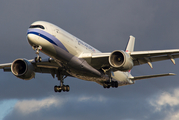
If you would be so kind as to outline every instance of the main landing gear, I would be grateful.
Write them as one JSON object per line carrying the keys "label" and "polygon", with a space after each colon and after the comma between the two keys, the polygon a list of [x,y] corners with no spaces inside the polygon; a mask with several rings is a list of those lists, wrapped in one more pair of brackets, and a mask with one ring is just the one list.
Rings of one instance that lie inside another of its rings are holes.
{"label": "main landing gear", "polygon": [[64,84],[64,79],[68,76],[61,75],[59,71],[59,74],[57,74],[58,80],[60,80],[60,86],[54,86],[54,91],[57,92],[61,92],[61,91],[65,92],[69,92],[70,90],[70,89],[69,85],[64,85],[63,82]]}
{"label": "main landing gear", "polygon": [[61,92],[61,91],[65,92],[69,92],[70,88],[69,85],[65,85],[61,86],[54,86],[54,91],[57,92]]}
{"label": "main landing gear", "polygon": [[112,82],[108,81],[106,82],[104,82],[103,87],[106,88],[110,88],[110,87],[114,88],[118,88],[118,82],[116,81],[110,81]]}
{"label": "main landing gear", "polygon": [[102,67],[102,69],[106,75],[107,74],[109,76],[109,80],[103,83],[103,87],[106,88],[110,88],[110,87],[114,88],[118,88],[118,82],[116,81],[112,81],[111,73],[112,75],[113,73],[113,72],[110,68],[106,69],[103,69]]}

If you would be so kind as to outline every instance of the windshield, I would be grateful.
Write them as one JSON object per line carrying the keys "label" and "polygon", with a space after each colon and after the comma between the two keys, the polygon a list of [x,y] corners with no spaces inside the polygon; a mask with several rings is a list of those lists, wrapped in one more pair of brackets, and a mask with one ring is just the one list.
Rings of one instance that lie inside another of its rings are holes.
{"label": "windshield", "polygon": [[45,29],[44,26],[40,25],[32,25],[28,28],[38,28]]}

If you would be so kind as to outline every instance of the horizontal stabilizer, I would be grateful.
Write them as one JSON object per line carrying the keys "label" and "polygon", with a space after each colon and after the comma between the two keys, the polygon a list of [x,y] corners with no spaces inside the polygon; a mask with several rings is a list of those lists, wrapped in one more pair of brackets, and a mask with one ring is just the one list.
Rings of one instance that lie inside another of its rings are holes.
{"label": "horizontal stabilizer", "polygon": [[172,76],[177,74],[171,73],[167,73],[165,74],[161,74],[153,75],[139,76],[128,78],[131,80],[139,80],[151,78],[161,77],[168,76]]}

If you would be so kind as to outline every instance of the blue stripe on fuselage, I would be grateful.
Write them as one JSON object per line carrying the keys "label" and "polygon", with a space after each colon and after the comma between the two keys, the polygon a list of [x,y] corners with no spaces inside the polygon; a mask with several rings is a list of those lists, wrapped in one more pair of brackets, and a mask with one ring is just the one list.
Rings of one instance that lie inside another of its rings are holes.
{"label": "blue stripe on fuselage", "polygon": [[38,29],[29,29],[27,32],[27,34],[33,34],[41,37],[53,44],[59,47],[68,52],[68,51],[65,47],[60,41],[61,40],[59,40],[54,36],[42,30]]}

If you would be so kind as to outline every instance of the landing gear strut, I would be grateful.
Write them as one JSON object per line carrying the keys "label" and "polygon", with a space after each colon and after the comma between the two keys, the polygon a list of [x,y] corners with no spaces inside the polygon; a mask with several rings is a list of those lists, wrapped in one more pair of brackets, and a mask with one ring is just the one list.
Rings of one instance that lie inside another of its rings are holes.
{"label": "landing gear strut", "polygon": [[59,74],[57,74],[58,80],[60,80],[60,86],[54,86],[54,91],[57,92],[61,92],[61,91],[65,92],[69,92],[70,90],[70,89],[69,85],[64,85],[63,82],[64,84],[64,79],[68,76],[61,75],[59,71]]}
{"label": "landing gear strut", "polygon": [[42,49],[42,47],[40,46],[33,46],[32,48],[36,51],[37,57],[36,56],[34,60],[36,61],[34,62],[41,62],[42,59],[39,55],[39,51],[43,50]]}

